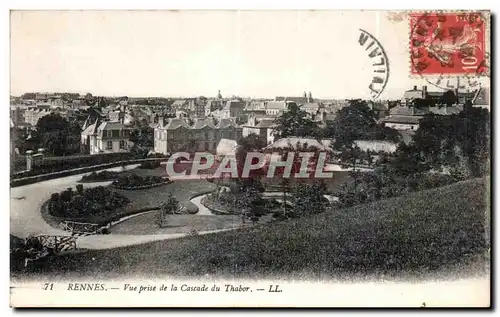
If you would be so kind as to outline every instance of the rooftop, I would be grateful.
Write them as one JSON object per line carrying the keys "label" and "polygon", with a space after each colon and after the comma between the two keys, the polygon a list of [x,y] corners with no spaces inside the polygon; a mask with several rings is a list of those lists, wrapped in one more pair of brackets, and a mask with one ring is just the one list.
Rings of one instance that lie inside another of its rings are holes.
{"label": "rooftop", "polygon": [[286,148],[291,147],[296,150],[305,145],[309,147],[312,146],[317,148],[323,151],[329,151],[331,142],[330,140],[323,140],[319,141],[315,139],[309,138],[290,137],[288,138],[284,138],[280,139],[264,148],[267,149],[271,149]]}
{"label": "rooftop", "polygon": [[211,118],[196,118],[194,123],[192,127],[192,129],[201,129],[207,127],[213,129],[215,128],[213,121]]}
{"label": "rooftop", "polygon": [[383,119],[383,122],[397,123],[406,124],[418,124],[422,117],[418,116],[401,116],[397,115],[399,116],[393,116],[387,117]]}

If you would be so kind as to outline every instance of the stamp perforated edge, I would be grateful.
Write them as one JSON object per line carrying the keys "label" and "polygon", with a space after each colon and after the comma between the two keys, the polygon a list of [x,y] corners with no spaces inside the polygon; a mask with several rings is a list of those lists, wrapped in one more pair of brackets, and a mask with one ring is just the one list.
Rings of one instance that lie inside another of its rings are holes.
{"label": "stamp perforated edge", "polygon": [[[491,40],[490,36],[491,14],[491,10],[410,10],[408,11],[400,11],[406,13],[408,28],[408,77],[411,79],[446,79],[450,78],[454,79],[459,78],[467,78],[469,79],[490,77],[491,56],[490,51]],[[485,43],[485,58],[487,66],[486,72],[479,74],[475,73],[437,74],[412,74],[412,61],[410,53],[412,33],[413,31],[410,24],[410,14],[432,14],[436,13],[455,14],[474,13],[478,13],[484,17],[485,25],[484,33]]]}

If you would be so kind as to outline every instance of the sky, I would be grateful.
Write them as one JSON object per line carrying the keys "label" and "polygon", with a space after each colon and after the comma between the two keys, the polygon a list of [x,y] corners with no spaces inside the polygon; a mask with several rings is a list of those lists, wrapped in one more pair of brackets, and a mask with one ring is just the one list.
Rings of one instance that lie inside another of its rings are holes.
{"label": "sky", "polygon": [[223,96],[260,97],[271,98],[277,96],[301,96],[304,91],[310,91],[315,98],[370,98],[369,85],[373,76],[373,67],[367,51],[358,43],[361,28],[376,37],[386,52],[390,65],[390,78],[380,99],[399,99],[405,90],[425,84],[424,80],[410,78],[408,48],[409,23],[406,19],[398,22],[388,19],[388,12],[366,11],[309,11],[12,11],[10,36],[11,50],[11,95],[19,95],[25,92],[75,92],[111,96],[199,96],[214,97],[219,89]]}

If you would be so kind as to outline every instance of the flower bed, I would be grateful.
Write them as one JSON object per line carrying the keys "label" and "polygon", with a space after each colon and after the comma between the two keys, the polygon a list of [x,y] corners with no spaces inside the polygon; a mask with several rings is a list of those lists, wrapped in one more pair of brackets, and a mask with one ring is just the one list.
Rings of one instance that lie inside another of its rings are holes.
{"label": "flower bed", "polygon": [[44,220],[50,225],[55,228],[60,229],[61,222],[65,221],[69,221],[85,223],[96,223],[99,227],[98,232],[101,232],[104,228],[108,228],[111,224],[119,221],[123,218],[128,216],[151,211],[156,210],[160,207],[148,207],[137,209],[127,210],[127,208],[121,207],[104,214],[83,216],[78,217],[66,216],[55,216],[51,214],[49,209],[50,201],[46,201],[42,206],[40,211]]}
{"label": "flower bed", "polygon": [[230,207],[215,200],[214,194],[209,194],[202,198],[200,202],[203,205],[215,214],[218,215],[222,215],[239,214],[236,212],[232,212],[227,209],[231,209]]}
{"label": "flower bed", "polygon": [[50,215],[58,217],[73,218],[86,218],[108,214],[115,210],[124,206],[130,202],[129,199],[120,194],[102,186],[87,188],[83,188],[83,185],[78,185],[75,192],[71,187],[60,193],[53,193],[47,204],[47,207]]}
{"label": "flower bed", "polygon": [[112,186],[119,189],[128,190],[134,190],[147,189],[160,186],[167,184],[171,182],[168,178],[164,178],[159,176],[140,176],[136,174],[132,174],[128,175],[119,176],[114,182],[113,180]]}
{"label": "flower bed", "polygon": [[109,171],[104,170],[106,171],[95,172],[91,172],[93,173],[87,175],[83,175],[80,181],[78,181],[84,183],[95,182],[101,182],[113,180],[117,178],[119,174],[119,172]]}

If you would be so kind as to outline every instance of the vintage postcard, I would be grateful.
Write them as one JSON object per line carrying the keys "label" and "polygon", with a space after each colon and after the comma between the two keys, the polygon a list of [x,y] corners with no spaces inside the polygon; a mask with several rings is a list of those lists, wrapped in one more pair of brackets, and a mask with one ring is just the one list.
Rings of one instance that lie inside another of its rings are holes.
{"label": "vintage postcard", "polygon": [[490,11],[456,10],[440,11],[230,10],[120,11],[10,11],[10,306],[15,307],[487,307],[491,306],[490,281],[490,166],[491,162],[490,47]]}

